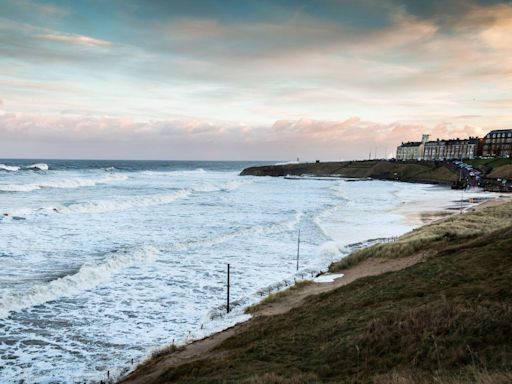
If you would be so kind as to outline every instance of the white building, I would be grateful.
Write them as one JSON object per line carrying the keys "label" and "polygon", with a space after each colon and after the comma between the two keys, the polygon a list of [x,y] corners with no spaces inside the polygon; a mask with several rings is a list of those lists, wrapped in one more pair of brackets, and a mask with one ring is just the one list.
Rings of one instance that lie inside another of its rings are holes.
{"label": "white building", "polygon": [[477,156],[479,145],[479,139],[470,137],[469,139],[458,139],[430,141],[425,144],[423,160],[440,160],[463,159],[472,159]]}
{"label": "white building", "polygon": [[423,159],[424,154],[425,144],[429,138],[429,134],[423,134],[421,142],[409,142],[403,143],[397,147],[396,158],[398,160],[403,160],[401,161],[410,160],[419,160]]}

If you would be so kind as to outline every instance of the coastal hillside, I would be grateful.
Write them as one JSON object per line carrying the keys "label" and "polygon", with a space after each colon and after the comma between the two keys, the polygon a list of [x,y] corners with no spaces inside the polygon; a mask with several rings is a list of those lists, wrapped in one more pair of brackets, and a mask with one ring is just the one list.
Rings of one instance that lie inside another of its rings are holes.
{"label": "coastal hillside", "polygon": [[[512,202],[461,215],[455,215],[446,220],[423,227],[400,238],[396,242],[374,246],[349,256],[349,261],[333,265],[332,269],[349,275],[352,268],[368,261],[384,265],[390,261],[415,257],[415,263],[403,269],[357,279],[349,284],[309,297],[286,313],[270,316],[257,316],[231,335],[198,356],[178,357],[173,360],[173,353],[147,362],[126,379],[125,383],[243,383],[247,384],[352,383],[400,384],[425,383],[512,383],[512,254]],[[281,293],[277,301],[287,297]]]}
{"label": "coastal hillside", "polygon": [[466,163],[470,164],[481,171],[485,177],[492,178],[499,178],[512,179],[512,158],[490,158],[488,159],[480,159],[466,160]]}
{"label": "coastal hillside", "polygon": [[442,162],[418,161],[402,162],[379,160],[370,160],[366,161],[329,162],[311,163],[299,163],[251,167],[243,170],[240,175],[265,176],[307,175],[322,176],[339,176],[353,178],[371,178],[389,180],[396,180],[414,182],[421,182],[447,184],[451,184],[458,179],[457,172],[447,163]]}

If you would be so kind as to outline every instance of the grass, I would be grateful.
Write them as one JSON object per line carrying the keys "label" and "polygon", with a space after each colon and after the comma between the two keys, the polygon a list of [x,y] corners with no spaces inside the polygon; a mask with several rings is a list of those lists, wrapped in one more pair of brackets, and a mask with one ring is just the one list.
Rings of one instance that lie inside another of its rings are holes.
{"label": "grass", "polygon": [[162,381],[189,383],[228,383],[246,380],[264,382],[273,373],[276,383],[299,382],[305,376],[312,382],[346,382],[361,383],[394,382],[392,372],[412,372],[430,382],[437,378],[462,382],[473,382],[465,379],[473,372],[489,372],[489,375],[509,377],[512,371],[512,284],[510,277],[512,270],[512,226],[477,238],[470,242],[456,241],[427,261],[397,272],[361,279],[347,286],[311,298],[302,306],[284,315],[256,319],[247,330],[228,339],[218,349],[219,354],[170,369],[161,377]]}
{"label": "grass", "polygon": [[426,256],[432,255],[455,240],[468,240],[504,227],[512,223],[512,202],[498,207],[489,207],[482,210],[461,215],[456,214],[442,221],[425,226],[401,236],[397,241],[391,243],[379,244],[356,251],[330,266],[330,272],[337,272],[355,265],[369,258],[375,257],[384,258],[397,258],[410,256],[420,251],[424,252]]}
{"label": "grass", "polygon": [[246,308],[245,312],[250,314],[258,311],[265,306],[272,303],[278,301],[283,298],[291,295],[307,286],[311,285],[313,282],[310,280],[304,280],[296,283],[290,287],[284,290],[273,293],[269,295],[264,299],[258,303],[253,305]]}
{"label": "grass", "polygon": [[471,369],[468,372],[456,375],[443,376],[433,375],[426,376],[424,375],[419,375],[413,372],[393,372],[374,379],[374,384],[461,384],[465,383],[492,384],[507,384],[512,382],[512,372],[489,372],[485,370]]}
{"label": "grass", "polygon": [[486,177],[493,178],[512,178],[512,158],[493,158],[489,159],[479,159],[467,160],[466,162],[479,169],[483,172]]}
{"label": "grass", "polygon": [[180,348],[173,343],[168,345],[167,345],[157,349],[151,354],[151,359],[157,359],[163,356],[170,354],[179,350],[179,349]]}
{"label": "grass", "polygon": [[417,182],[427,182],[451,184],[452,182],[457,180],[458,175],[443,164],[430,161],[399,161],[369,160],[366,161],[326,162],[260,166],[248,168],[242,171],[241,175],[268,176],[275,176],[298,175],[307,174],[320,176],[339,175],[346,177],[361,178],[365,178],[369,177],[378,179],[410,181]]}
{"label": "grass", "polygon": [[475,167],[481,169],[494,169],[500,167],[504,165],[511,165],[512,163],[512,159],[508,158],[491,158],[487,159],[477,159],[465,160],[463,161]]}
{"label": "grass", "polygon": [[[481,214],[470,215],[464,220],[455,218],[408,235],[408,239],[425,238],[424,246],[430,248],[433,241],[438,241],[436,251],[425,261],[399,271],[360,279],[332,291],[308,298],[305,303],[286,314],[253,319],[244,330],[221,343],[214,352],[196,360],[169,368],[154,379],[154,383],[272,383],[281,384],[326,383],[424,384],[429,383],[509,383],[512,376],[512,246],[511,204],[486,210],[489,217]],[[445,241],[442,234],[457,234]],[[508,226],[502,226],[507,219]]]}

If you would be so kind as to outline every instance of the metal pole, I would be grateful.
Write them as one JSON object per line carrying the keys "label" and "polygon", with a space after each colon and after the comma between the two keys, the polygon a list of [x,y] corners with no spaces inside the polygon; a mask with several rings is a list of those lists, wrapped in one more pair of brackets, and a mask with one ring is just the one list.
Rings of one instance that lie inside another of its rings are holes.
{"label": "metal pole", "polygon": [[230,265],[228,262],[227,267],[227,313],[231,312],[230,311]]}
{"label": "metal pole", "polygon": [[461,192],[460,211],[460,214],[462,214],[463,206],[463,196],[464,188],[462,178],[462,170],[460,170],[460,174]]}
{"label": "metal pole", "polygon": [[299,263],[300,247],[300,230],[299,228],[298,235],[297,252],[296,267],[297,272],[299,269]]}
{"label": "metal pole", "polygon": [[462,215],[463,207],[463,197],[464,189],[461,189],[461,197],[460,208],[460,212]]}

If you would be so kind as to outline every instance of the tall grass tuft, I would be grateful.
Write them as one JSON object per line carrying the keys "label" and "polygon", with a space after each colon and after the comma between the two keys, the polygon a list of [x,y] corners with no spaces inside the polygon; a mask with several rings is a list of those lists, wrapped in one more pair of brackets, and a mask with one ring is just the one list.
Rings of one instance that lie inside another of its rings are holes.
{"label": "tall grass tuft", "polygon": [[454,215],[442,221],[427,225],[403,235],[396,242],[374,245],[354,252],[338,262],[331,264],[329,271],[336,272],[351,267],[369,258],[375,257],[382,258],[394,258],[407,257],[423,250],[427,256],[435,254],[439,245],[444,245],[454,242],[475,238],[505,227],[512,222],[512,202],[498,206],[490,207],[460,215]]}

